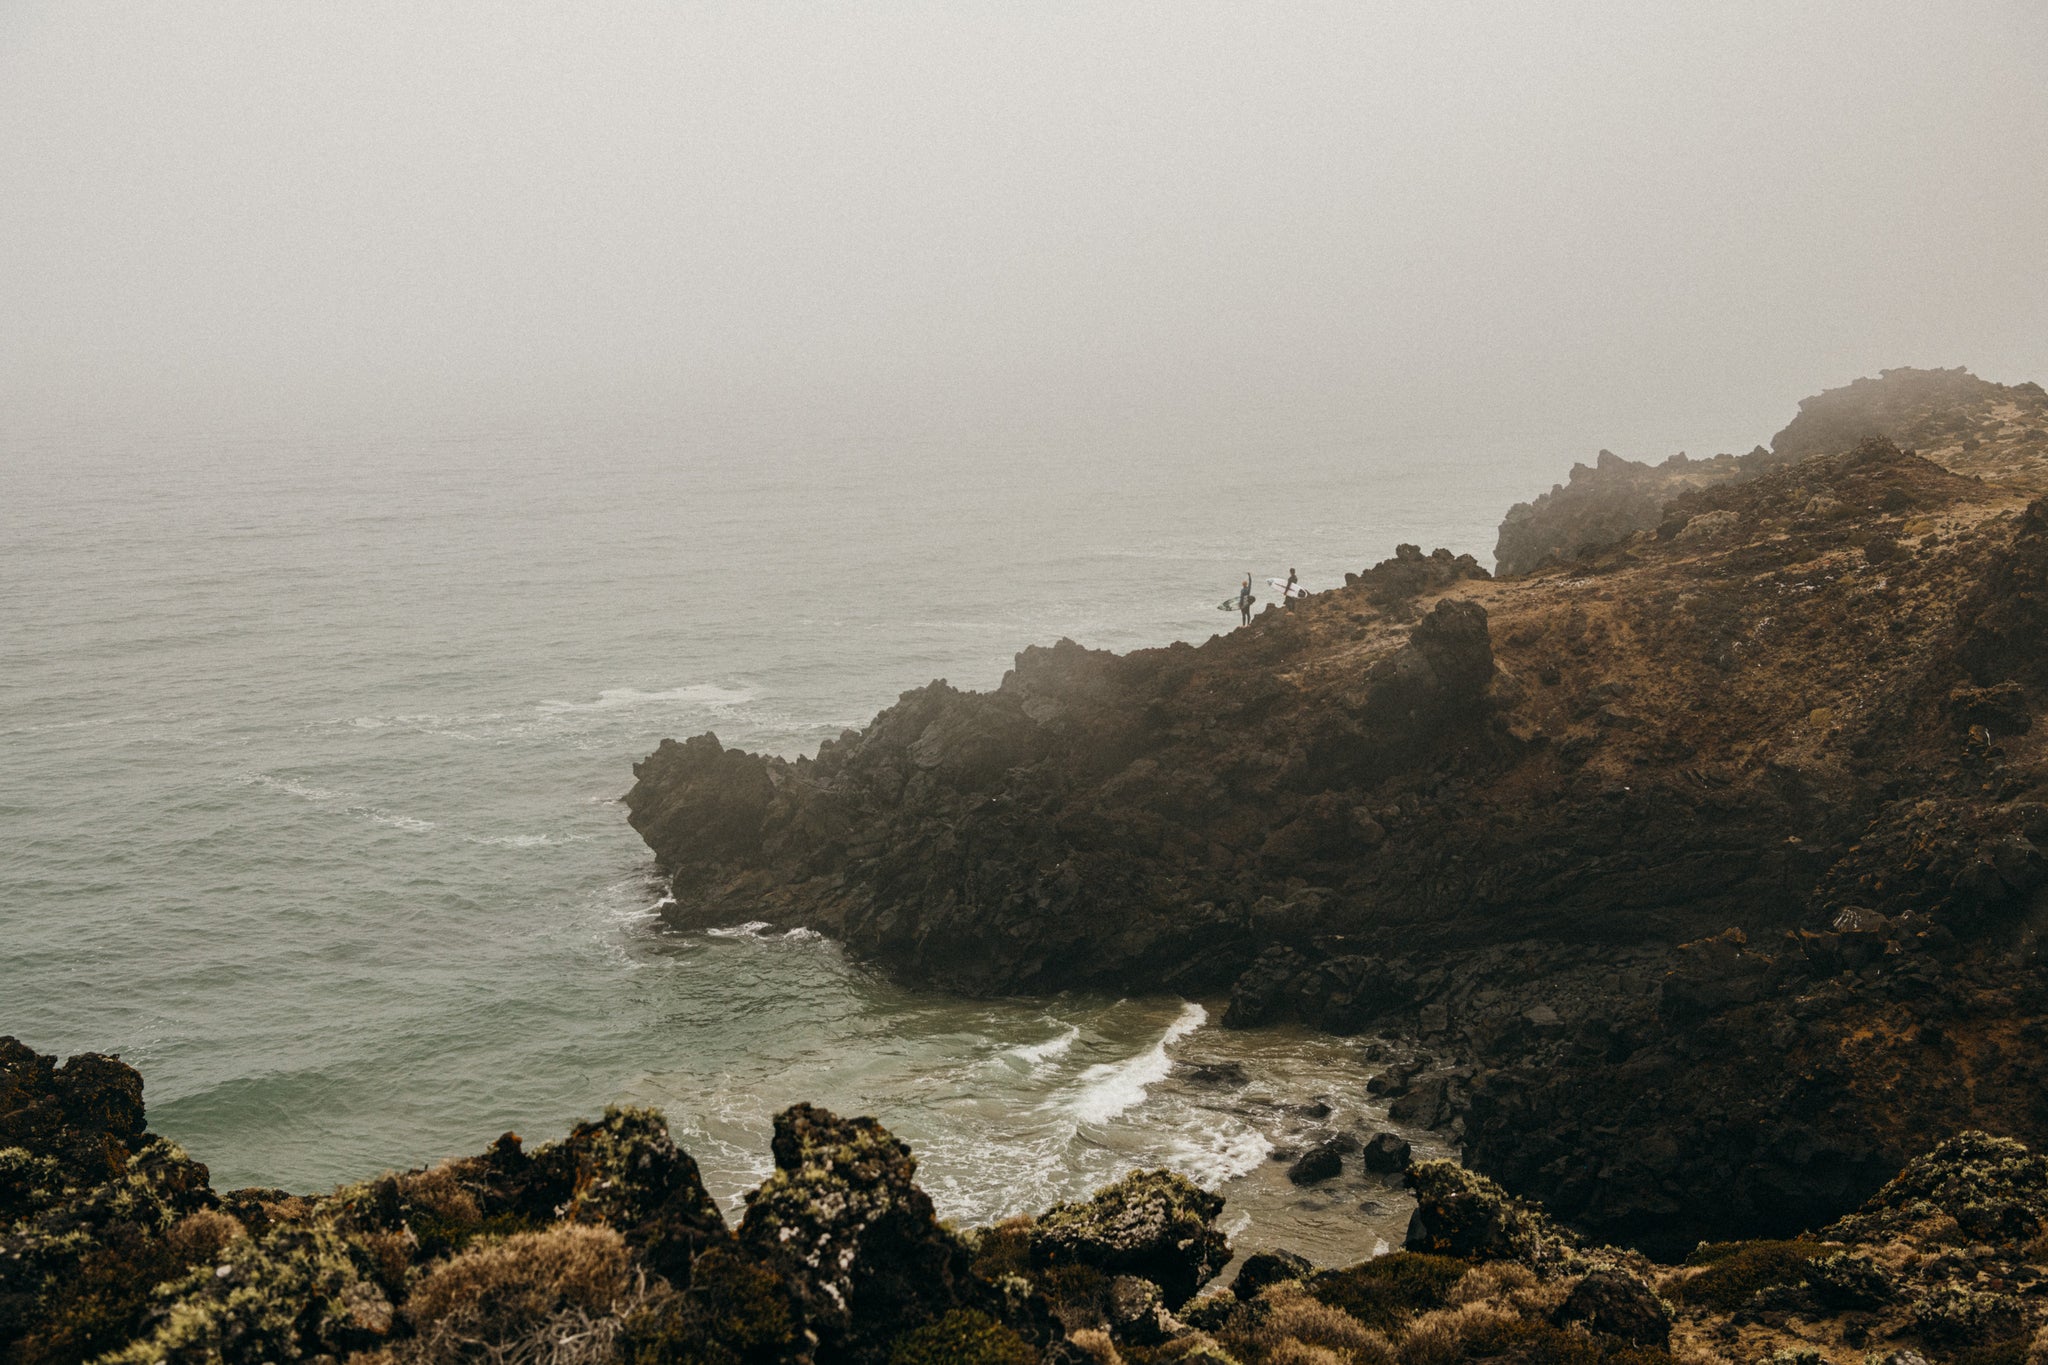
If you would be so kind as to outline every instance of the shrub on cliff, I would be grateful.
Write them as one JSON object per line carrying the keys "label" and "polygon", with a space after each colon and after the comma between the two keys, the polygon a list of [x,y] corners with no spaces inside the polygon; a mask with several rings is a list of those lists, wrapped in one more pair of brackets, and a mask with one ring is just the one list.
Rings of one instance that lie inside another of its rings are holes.
{"label": "shrub on cliff", "polygon": [[692,1282],[686,1291],[653,1299],[629,1319],[618,1357],[629,1365],[761,1365],[784,1360],[793,1354],[799,1338],[798,1318],[781,1277],[745,1258],[732,1246],[705,1251],[692,1266]]}
{"label": "shrub on cliff", "polygon": [[1696,1251],[1690,1263],[1707,1267],[1701,1273],[1685,1281],[1675,1292],[1681,1300],[1726,1312],[1745,1307],[1759,1294],[1779,1286],[1797,1286],[1807,1283],[1810,1264],[1840,1248],[1816,1241],[1807,1240],[1709,1244]]}
{"label": "shrub on cliff", "polygon": [[542,1354],[536,1347],[543,1341],[557,1344],[549,1353],[557,1365],[567,1365],[563,1357],[594,1361],[608,1358],[627,1314],[646,1296],[645,1281],[631,1266],[623,1239],[612,1229],[564,1224],[474,1247],[428,1270],[406,1301],[405,1314],[420,1335],[400,1352],[405,1359],[422,1363],[485,1359],[500,1361]]}
{"label": "shrub on cliff", "polygon": [[1036,1365],[1038,1354],[1012,1330],[976,1309],[956,1310],[933,1323],[907,1333],[895,1342],[888,1359],[890,1365]]}

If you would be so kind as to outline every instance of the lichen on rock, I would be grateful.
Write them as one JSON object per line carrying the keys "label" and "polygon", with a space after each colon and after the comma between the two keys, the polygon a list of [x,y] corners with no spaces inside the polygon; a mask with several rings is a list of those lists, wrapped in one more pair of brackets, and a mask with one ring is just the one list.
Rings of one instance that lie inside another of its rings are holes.
{"label": "lichen on rock", "polygon": [[1214,1226],[1225,1202],[1174,1172],[1157,1170],[1135,1172],[1097,1191],[1089,1201],[1058,1204],[1039,1219],[1032,1233],[1031,1256],[1034,1267],[1088,1266],[1110,1275],[1137,1275],[1160,1286],[1168,1308],[1178,1308],[1229,1261],[1231,1252],[1226,1236]]}

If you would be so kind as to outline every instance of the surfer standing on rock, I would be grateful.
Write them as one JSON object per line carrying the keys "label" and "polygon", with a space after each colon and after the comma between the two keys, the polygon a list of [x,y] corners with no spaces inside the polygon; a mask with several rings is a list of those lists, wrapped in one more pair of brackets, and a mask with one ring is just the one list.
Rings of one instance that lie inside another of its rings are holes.
{"label": "surfer standing on rock", "polygon": [[1247,571],[1238,596],[1238,604],[1241,616],[1241,624],[1248,626],[1251,622],[1251,610],[1254,600],[1252,588],[1252,575]]}

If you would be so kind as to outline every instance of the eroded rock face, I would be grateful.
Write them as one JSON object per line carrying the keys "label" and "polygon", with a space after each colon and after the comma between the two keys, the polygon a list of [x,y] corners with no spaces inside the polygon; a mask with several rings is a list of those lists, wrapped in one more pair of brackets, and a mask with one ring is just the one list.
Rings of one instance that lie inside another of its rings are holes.
{"label": "eroded rock face", "polygon": [[1231,1259],[1228,1240],[1214,1225],[1224,1201],[1170,1171],[1137,1172],[1097,1192],[1089,1202],[1059,1204],[1042,1216],[1033,1232],[1030,1250],[1033,1265],[1044,1267],[1074,1265],[1091,1267],[1110,1275],[1134,1275],[1159,1285],[1168,1308],[1178,1308]]}

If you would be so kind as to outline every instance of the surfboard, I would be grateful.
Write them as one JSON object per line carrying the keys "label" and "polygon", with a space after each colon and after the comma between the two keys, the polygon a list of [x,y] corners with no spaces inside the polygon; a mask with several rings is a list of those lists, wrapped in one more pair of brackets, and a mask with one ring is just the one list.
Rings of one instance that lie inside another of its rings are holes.
{"label": "surfboard", "polygon": [[[1228,611],[1239,609],[1239,599],[1233,596],[1220,603],[1217,610]],[[1250,600],[1254,604],[1259,600],[1255,597]]]}
{"label": "surfboard", "polygon": [[1266,580],[1275,588],[1281,590],[1284,596],[1300,598],[1305,598],[1309,593],[1305,588],[1297,584],[1290,589],[1285,579],[1270,578]]}

